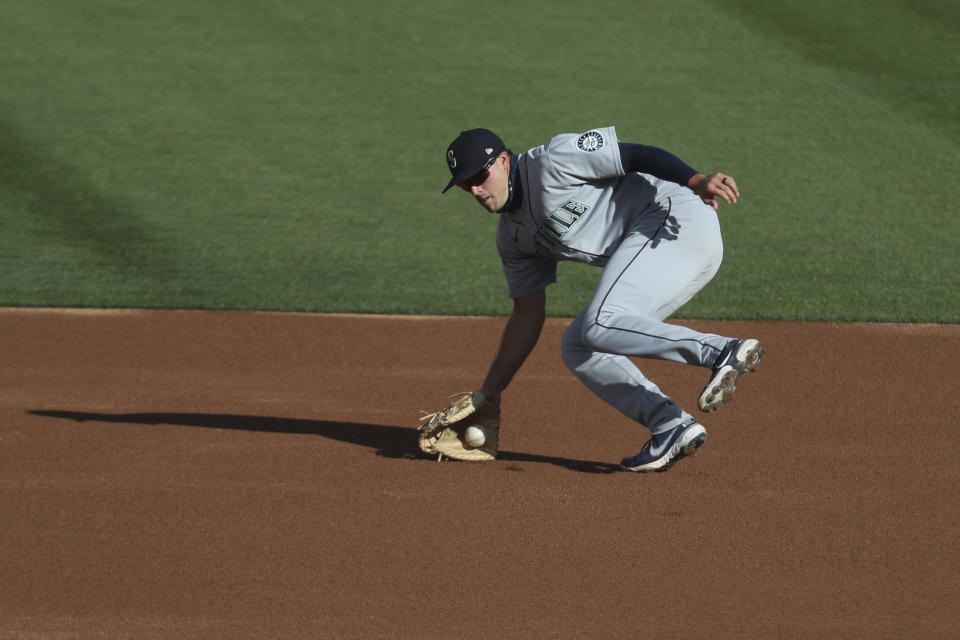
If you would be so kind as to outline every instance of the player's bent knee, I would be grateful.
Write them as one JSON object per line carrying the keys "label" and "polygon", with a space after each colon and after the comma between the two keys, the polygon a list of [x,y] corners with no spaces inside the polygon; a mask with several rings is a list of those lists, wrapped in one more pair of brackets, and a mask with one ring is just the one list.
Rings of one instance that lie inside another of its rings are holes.
{"label": "player's bent knee", "polygon": [[585,322],[581,334],[581,341],[586,348],[592,351],[607,351],[604,347],[604,338],[609,332],[609,328],[595,322]]}
{"label": "player's bent knee", "polygon": [[592,352],[581,340],[579,327],[571,326],[564,334],[561,343],[561,353],[562,359],[566,367],[571,371],[575,373],[590,357]]}

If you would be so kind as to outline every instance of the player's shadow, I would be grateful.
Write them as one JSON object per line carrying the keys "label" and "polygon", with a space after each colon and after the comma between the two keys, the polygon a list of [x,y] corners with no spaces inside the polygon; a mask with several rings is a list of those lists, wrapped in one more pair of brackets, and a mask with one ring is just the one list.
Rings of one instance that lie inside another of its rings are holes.
{"label": "player's shadow", "polygon": [[[390,458],[428,460],[419,453],[416,446],[417,428],[357,423],[242,415],[194,413],[124,413],[114,414],[56,410],[31,410],[31,415],[81,421],[152,425],[172,425],[204,428],[291,434],[317,435],[373,449],[377,455]],[[530,462],[551,464],[579,472],[601,474],[612,473],[618,470],[618,466],[606,463],[507,451],[500,450],[498,460],[514,462]]]}

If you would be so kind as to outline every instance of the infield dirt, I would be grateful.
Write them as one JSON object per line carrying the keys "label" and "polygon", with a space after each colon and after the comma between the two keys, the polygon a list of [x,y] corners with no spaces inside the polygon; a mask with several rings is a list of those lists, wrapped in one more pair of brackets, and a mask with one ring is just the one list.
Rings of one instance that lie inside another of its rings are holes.
{"label": "infield dirt", "polygon": [[[414,455],[419,412],[440,409],[448,394],[476,388],[492,358],[505,320],[168,311],[88,312],[0,309],[0,638],[594,638],[598,637],[755,638],[957,638],[960,577],[957,360],[960,353],[960,326],[681,321],[700,330],[761,338],[768,348],[758,372],[745,377],[731,404],[702,418],[710,437],[698,454],[660,475],[616,472],[616,461],[639,450],[648,433],[592,396],[563,366],[558,349],[567,320],[549,319],[539,345],[504,397],[501,457],[495,463],[440,463]],[[693,408],[708,371],[669,363],[642,361],[640,367],[680,404]]]}

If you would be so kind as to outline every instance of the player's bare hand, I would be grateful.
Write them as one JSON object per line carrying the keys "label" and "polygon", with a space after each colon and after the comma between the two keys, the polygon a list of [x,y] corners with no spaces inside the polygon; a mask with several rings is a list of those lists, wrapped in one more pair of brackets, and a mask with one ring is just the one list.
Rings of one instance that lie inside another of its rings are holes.
{"label": "player's bare hand", "polygon": [[718,198],[729,204],[735,204],[740,194],[735,181],[732,176],[718,172],[707,176],[697,172],[687,184],[705,203],[718,210]]}

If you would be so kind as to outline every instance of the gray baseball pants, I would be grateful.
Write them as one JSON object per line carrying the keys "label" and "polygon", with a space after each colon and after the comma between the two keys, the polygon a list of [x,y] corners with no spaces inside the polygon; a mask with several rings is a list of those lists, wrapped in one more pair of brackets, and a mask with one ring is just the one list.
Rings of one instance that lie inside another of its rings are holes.
{"label": "gray baseball pants", "polygon": [[666,199],[663,208],[640,215],[605,265],[589,305],[577,317],[566,331],[562,342],[563,358],[567,367],[595,394],[630,418],[646,426],[654,433],[664,432],[692,417],[641,373],[630,357],[657,359],[710,367],[730,338],[696,331],[663,321],[688,301],[713,278],[720,266],[723,248],[718,218],[715,211],[691,192]]}

